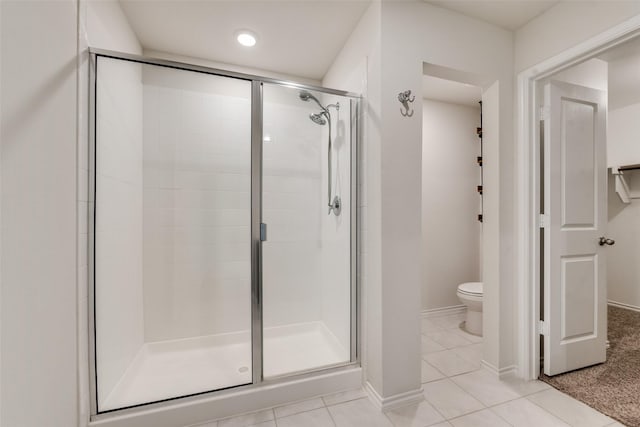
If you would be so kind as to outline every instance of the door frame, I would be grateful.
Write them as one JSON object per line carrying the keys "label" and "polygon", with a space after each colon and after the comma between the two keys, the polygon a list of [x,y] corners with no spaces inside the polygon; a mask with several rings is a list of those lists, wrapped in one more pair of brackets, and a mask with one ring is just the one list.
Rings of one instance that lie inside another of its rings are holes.
{"label": "door frame", "polygon": [[540,309],[540,270],[541,266],[539,217],[540,207],[540,149],[539,126],[541,101],[538,91],[538,84],[544,79],[556,73],[593,57],[640,35],[640,15],[637,15],[585,41],[519,73],[516,84],[517,131],[516,138],[516,192],[515,196],[517,253],[516,266],[517,300],[517,331],[516,348],[518,360],[518,376],[526,380],[537,379],[540,373],[540,336],[538,324]]}

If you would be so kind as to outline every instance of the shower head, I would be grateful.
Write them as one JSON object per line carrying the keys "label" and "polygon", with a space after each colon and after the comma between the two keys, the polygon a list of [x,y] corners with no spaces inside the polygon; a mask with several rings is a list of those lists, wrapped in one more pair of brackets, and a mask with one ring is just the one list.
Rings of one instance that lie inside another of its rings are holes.
{"label": "shower head", "polygon": [[305,90],[301,90],[299,94],[299,98],[307,103],[309,100],[313,100],[324,112],[327,112],[327,110],[314,95],[309,92]]}
{"label": "shower head", "polygon": [[309,92],[305,90],[301,90],[299,94],[300,99],[304,101],[307,101],[313,97],[313,95]]}
{"label": "shower head", "polygon": [[323,116],[323,113],[311,113],[309,116],[310,119],[315,123],[319,125],[324,125],[327,123],[325,118],[321,117]]}

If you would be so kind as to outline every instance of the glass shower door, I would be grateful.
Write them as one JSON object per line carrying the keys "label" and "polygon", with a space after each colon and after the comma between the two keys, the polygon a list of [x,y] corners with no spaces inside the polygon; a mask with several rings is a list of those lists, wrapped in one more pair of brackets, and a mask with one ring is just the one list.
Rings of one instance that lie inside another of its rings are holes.
{"label": "glass shower door", "polygon": [[94,294],[95,362],[97,413],[252,383],[251,286],[251,81],[98,56],[96,65],[94,177],[95,217],[92,226]]}
{"label": "glass shower door", "polygon": [[92,383],[92,415],[259,382],[268,379],[356,362],[355,211],[355,112],[358,102],[348,96],[298,89],[239,74],[221,75],[219,71],[161,61],[114,57],[106,53],[94,53],[93,132],[90,159],[91,210],[89,231]]}
{"label": "glass shower door", "polygon": [[262,245],[263,338],[263,376],[269,378],[344,364],[351,361],[352,323],[352,289],[351,214],[352,181],[351,100],[345,97],[265,83],[263,87],[263,121],[262,220],[268,227],[268,238]]}

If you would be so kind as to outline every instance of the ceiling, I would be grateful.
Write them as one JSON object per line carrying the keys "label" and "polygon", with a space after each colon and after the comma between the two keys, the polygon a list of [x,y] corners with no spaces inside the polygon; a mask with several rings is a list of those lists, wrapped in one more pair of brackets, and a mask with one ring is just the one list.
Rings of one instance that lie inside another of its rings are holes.
{"label": "ceiling", "polygon": [[[257,69],[318,81],[322,79],[370,4],[371,0],[129,0],[119,0],[130,24],[145,50],[164,52]],[[556,4],[559,0],[430,0],[426,2],[511,30],[518,28]],[[252,49],[239,45],[235,39],[236,32],[243,29],[252,30],[258,37],[258,42]]]}
{"label": "ceiling", "polygon": [[[216,61],[317,80],[322,79],[369,5],[371,0],[220,0],[216,1],[188,0],[120,0],[124,12],[144,49],[171,53]],[[249,48],[238,45],[234,34],[240,29],[248,29],[258,35],[257,45]]]}
{"label": "ceiling", "polygon": [[444,102],[465,105],[473,107],[479,107],[478,103],[481,99],[481,88],[468,84],[448,80],[426,75],[423,75],[423,89],[422,93],[424,98]]}
{"label": "ceiling", "polygon": [[557,4],[560,0],[424,0],[428,3],[448,9],[492,24],[503,28],[509,30],[513,31],[523,26],[531,20]]}

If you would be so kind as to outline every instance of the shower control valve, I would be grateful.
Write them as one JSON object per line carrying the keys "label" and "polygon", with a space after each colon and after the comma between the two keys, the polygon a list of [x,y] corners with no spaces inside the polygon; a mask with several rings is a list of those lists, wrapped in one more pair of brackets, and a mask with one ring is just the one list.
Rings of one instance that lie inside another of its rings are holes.
{"label": "shower control valve", "polygon": [[332,202],[328,205],[329,209],[328,210],[328,214],[331,214],[332,211],[336,216],[339,216],[341,212],[341,200],[339,196],[335,196]]}

